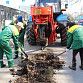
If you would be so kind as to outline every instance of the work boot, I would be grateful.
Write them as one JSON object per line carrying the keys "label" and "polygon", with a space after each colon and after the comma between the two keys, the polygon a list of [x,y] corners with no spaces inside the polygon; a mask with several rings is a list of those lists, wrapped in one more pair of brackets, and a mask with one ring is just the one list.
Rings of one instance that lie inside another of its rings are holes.
{"label": "work boot", "polygon": [[72,61],[72,66],[69,66],[70,69],[75,70],[76,70],[76,63]]}
{"label": "work boot", "polygon": [[83,66],[79,66],[80,69],[83,70]]}
{"label": "work boot", "polygon": [[81,65],[79,67],[82,71],[83,69],[83,63],[81,61]]}
{"label": "work boot", "polygon": [[70,69],[75,70],[76,70],[76,66],[69,66]]}
{"label": "work boot", "polygon": [[4,63],[1,68],[7,67],[6,66]]}

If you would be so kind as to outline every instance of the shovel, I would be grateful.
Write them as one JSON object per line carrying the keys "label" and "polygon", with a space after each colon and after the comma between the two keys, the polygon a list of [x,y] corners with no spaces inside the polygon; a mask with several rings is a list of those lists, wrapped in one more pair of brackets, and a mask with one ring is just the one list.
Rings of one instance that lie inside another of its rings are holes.
{"label": "shovel", "polygon": [[27,53],[23,50],[21,46],[19,46],[19,47],[24,55],[25,55],[26,58],[28,58],[28,57]]}
{"label": "shovel", "polygon": [[32,52],[34,52],[40,50],[42,49],[40,49],[29,51],[28,54],[26,53],[20,45],[19,46],[19,47],[24,55],[25,55],[26,58],[28,58],[28,55],[29,54]]}
{"label": "shovel", "polygon": [[56,57],[61,55],[65,53],[67,51],[64,51],[59,54],[54,57]]}

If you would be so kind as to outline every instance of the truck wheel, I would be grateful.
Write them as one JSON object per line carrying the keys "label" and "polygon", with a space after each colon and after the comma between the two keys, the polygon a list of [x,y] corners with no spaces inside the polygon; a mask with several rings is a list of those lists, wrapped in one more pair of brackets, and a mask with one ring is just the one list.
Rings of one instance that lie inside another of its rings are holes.
{"label": "truck wheel", "polygon": [[66,35],[67,33],[65,29],[63,30],[62,31],[61,40],[61,44],[62,46],[66,46],[67,42],[67,38]]}
{"label": "truck wheel", "polygon": [[26,35],[27,33],[27,40],[30,45],[36,45],[36,40],[35,35],[33,29],[34,28],[30,28],[28,29]]}
{"label": "truck wheel", "polygon": [[62,41],[61,40],[61,44],[62,46],[66,46],[66,40]]}

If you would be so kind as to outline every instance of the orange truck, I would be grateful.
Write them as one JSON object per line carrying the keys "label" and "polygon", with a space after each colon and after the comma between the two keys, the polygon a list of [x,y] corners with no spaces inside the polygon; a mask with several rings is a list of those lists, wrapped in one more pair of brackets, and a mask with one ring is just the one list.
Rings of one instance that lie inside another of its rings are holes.
{"label": "orange truck", "polygon": [[32,22],[28,24],[31,26],[28,26],[27,33],[27,39],[29,44],[32,45],[36,45],[37,44],[46,46],[44,45],[48,44],[47,45],[51,44],[55,42],[57,37],[56,29],[57,25],[56,21],[54,19],[54,14],[56,17],[56,13],[55,15],[53,11],[53,6],[43,6],[45,7],[34,5],[35,6],[31,6],[31,12]]}

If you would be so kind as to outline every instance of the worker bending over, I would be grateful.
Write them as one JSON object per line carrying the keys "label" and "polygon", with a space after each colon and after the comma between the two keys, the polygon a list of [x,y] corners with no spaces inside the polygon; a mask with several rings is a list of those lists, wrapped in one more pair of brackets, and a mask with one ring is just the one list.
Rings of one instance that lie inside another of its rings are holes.
{"label": "worker bending over", "polygon": [[[24,37],[26,29],[26,24],[23,20],[23,17],[22,16],[18,16],[17,18],[17,22],[22,22],[23,23],[23,27],[20,32],[19,35],[18,40],[20,45],[23,50],[24,48]],[[13,59],[17,59],[18,57],[18,52],[19,54],[18,49],[15,53],[15,58]],[[21,57],[23,57],[23,54],[21,52]]]}
{"label": "worker bending over", "polygon": [[12,55],[12,50],[9,43],[10,39],[12,38],[15,45],[15,49],[18,49],[18,41],[17,37],[19,36],[19,31],[20,33],[21,28],[23,28],[23,23],[19,22],[18,22],[16,26],[14,25],[10,25],[5,27],[2,31],[1,33],[0,31],[0,66],[2,69],[3,65],[3,55],[5,52],[8,62],[8,67],[13,67],[14,63],[14,61]]}

